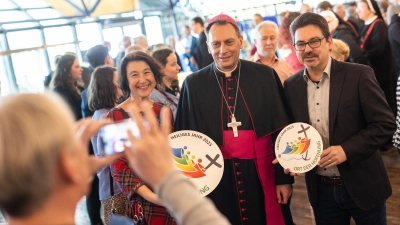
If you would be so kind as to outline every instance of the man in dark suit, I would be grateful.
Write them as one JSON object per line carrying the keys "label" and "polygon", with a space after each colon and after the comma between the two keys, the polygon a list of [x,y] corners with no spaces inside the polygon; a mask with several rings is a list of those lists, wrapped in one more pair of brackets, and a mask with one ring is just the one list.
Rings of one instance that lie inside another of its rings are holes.
{"label": "man in dark suit", "polygon": [[207,40],[206,36],[204,32],[204,24],[203,20],[199,17],[196,17],[192,19],[191,24],[193,32],[199,35],[200,36],[196,39],[198,40],[192,42],[191,51],[192,58],[190,60],[191,62],[196,64],[199,70],[207,66],[213,62],[213,59],[211,55],[208,51],[207,44]]}
{"label": "man in dark suit", "polygon": [[306,181],[309,199],[312,206],[317,224],[342,225],[349,224],[352,216],[357,224],[386,224],[386,214],[385,201],[392,193],[391,188],[380,153],[378,149],[389,140],[396,128],[395,122],[392,111],[388,105],[371,68],[363,65],[338,62],[329,56],[333,46],[327,21],[318,14],[306,13],[297,18],[290,26],[292,37],[299,61],[304,64],[305,68],[287,79],[284,84],[285,91],[292,114],[295,121],[309,123],[318,130],[322,137],[324,148],[320,161],[314,169],[306,173]]}

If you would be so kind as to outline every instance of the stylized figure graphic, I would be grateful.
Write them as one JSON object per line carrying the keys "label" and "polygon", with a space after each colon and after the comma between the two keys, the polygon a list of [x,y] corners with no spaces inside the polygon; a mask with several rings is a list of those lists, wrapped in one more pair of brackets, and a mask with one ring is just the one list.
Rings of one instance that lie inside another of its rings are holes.
{"label": "stylized figure graphic", "polygon": [[308,139],[307,136],[306,131],[311,127],[309,126],[305,128],[303,127],[305,126],[301,125],[302,129],[303,130],[298,131],[299,135],[300,133],[304,133],[305,138],[298,137],[298,140],[293,140],[293,142],[288,142],[286,143],[286,147],[282,154],[301,155],[305,153],[306,154],[304,158],[302,155],[302,158],[306,161],[310,160],[309,159],[309,157],[307,160],[308,150],[308,149],[310,145],[311,139]]}
{"label": "stylized figure graphic", "polygon": [[190,156],[190,151],[184,152],[188,148],[185,146],[182,148],[171,148],[175,165],[182,171],[185,176],[192,178],[198,178],[206,176],[205,171],[207,170],[201,165],[202,159],[198,158],[197,163],[193,160],[196,158],[194,155]]}

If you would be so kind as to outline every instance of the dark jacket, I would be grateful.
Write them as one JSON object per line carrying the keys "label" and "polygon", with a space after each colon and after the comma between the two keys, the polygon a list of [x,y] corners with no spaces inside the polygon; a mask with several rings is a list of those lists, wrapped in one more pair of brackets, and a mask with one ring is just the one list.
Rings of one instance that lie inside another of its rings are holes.
{"label": "dark jacket", "polygon": [[396,85],[398,76],[396,72],[396,68],[393,55],[392,54],[392,49],[388,37],[388,28],[385,22],[382,20],[375,24],[369,36],[365,39],[368,28],[372,25],[364,25],[360,32],[359,36],[364,42],[364,50],[367,54],[368,59],[374,71],[377,80],[380,86],[384,92],[387,101],[389,105],[392,109],[394,115],[396,115],[397,108],[396,105]]}
{"label": "dark jacket", "polygon": [[81,96],[76,93],[74,93],[70,90],[62,86],[57,86],[53,88],[53,91],[57,93],[63,98],[70,108],[74,115],[76,120],[78,120],[82,118],[81,109]]}
{"label": "dark jacket", "polygon": [[332,33],[332,37],[336,39],[340,39],[348,45],[350,49],[350,53],[349,62],[357,63],[367,65],[369,65],[368,59],[366,54],[362,48],[360,46],[357,41],[357,38],[350,26],[346,24],[339,24],[339,25]]}
{"label": "dark jacket", "polygon": [[396,15],[393,15],[391,19],[391,23],[388,29],[389,35],[389,40],[393,51],[392,51],[395,58],[397,70],[397,74],[400,74],[400,18],[397,13]]}
{"label": "dark jacket", "polygon": [[[329,132],[330,146],[340,145],[346,154],[347,160],[337,166],[344,184],[350,196],[359,208],[369,210],[383,203],[391,195],[392,191],[379,149],[390,139],[396,129],[396,125],[393,114],[386,101],[384,94],[379,85],[371,68],[363,65],[339,62],[332,60],[330,79],[329,108]],[[302,70],[287,79],[284,84],[285,93],[292,113],[296,122],[310,123],[308,109],[307,84],[304,79]],[[306,181],[309,199],[312,206],[316,208],[317,196],[317,177],[314,169],[306,173]]]}
{"label": "dark jacket", "polygon": [[192,40],[191,54],[194,58],[196,61],[199,70],[207,66],[213,62],[213,59],[211,55],[208,51],[207,45],[207,41],[206,36],[204,32],[201,32],[197,40],[197,41]]}

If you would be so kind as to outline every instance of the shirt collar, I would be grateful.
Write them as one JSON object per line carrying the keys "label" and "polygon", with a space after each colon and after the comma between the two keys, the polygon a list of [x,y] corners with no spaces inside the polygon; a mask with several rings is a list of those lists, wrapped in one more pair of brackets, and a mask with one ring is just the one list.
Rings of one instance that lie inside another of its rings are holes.
{"label": "shirt collar", "polygon": [[233,70],[229,71],[225,72],[227,71],[221,71],[215,64],[214,62],[214,66],[216,69],[216,71],[215,71],[217,75],[228,78],[232,76],[232,75],[235,76],[237,72],[238,68],[238,64],[241,62],[239,61],[235,68]]}
{"label": "shirt collar", "polygon": [[[323,76],[322,74],[320,82],[321,81],[324,79],[324,73],[329,79],[330,75],[331,67],[332,59],[330,56],[327,64],[323,72]],[[306,67],[303,72],[303,77],[306,82],[309,82],[307,81],[311,79],[309,77],[308,75]]]}
{"label": "shirt collar", "polygon": [[365,25],[370,25],[374,20],[378,18],[378,16],[376,15],[370,19],[366,21],[365,20]]}
{"label": "shirt collar", "polygon": [[[257,52],[254,54],[253,61],[256,62],[261,63],[261,59],[258,53]],[[275,54],[274,57],[274,61],[273,59],[274,63],[275,63],[279,61],[279,60],[276,56]]]}

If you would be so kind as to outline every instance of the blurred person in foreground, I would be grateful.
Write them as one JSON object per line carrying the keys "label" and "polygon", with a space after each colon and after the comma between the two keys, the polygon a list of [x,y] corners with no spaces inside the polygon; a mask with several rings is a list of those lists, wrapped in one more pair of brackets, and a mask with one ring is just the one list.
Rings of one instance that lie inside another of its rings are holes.
{"label": "blurred person in foreground", "polygon": [[7,224],[12,225],[28,225],[37,224],[44,225],[67,224],[75,224],[74,218],[77,202],[90,191],[90,183],[93,176],[98,169],[110,163],[121,155],[100,159],[93,156],[89,156],[87,147],[91,136],[97,132],[102,126],[109,123],[105,121],[99,122],[94,122],[89,119],[79,121],[75,123],[75,118],[66,104],[56,95],[48,93],[44,94],[22,94],[10,96],[1,100],[0,107],[0,115],[2,119],[0,123],[0,179],[8,182],[0,182],[0,206],[7,214]]}
{"label": "blurred person in foreground", "polygon": [[[91,137],[103,126],[109,123],[109,121],[94,122],[89,119],[82,120],[74,124],[74,118],[68,108],[58,97],[51,94],[21,94],[6,97],[0,100],[0,116],[5,119],[0,120],[0,179],[8,182],[0,182],[0,206],[7,214],[7,224],[12,225],[39,225],[75,224],[75,212],[77,203],[89,190],[90,179],[97,170],[111,163],[122,154],[118,154],[104,158],[97,158],[93,156],[88,156],[86,147]],[[167,135],[170,131],[168,110],[163,110],[161,130],[149,104],[144,104],[141,108],[150,124],[150,129],[144,129],[138,107],[133,107],[132,114],[138,123],[142,138],[138,140],[130,135],[131,144],[126,150],[131,166],[152,187],[169,210],[180,224],[193,225],[207,224],[212,225],[229,225],[228,221],[217,211],[211,201],[198,195],[196,188],[190,181],[174,168]]]}

